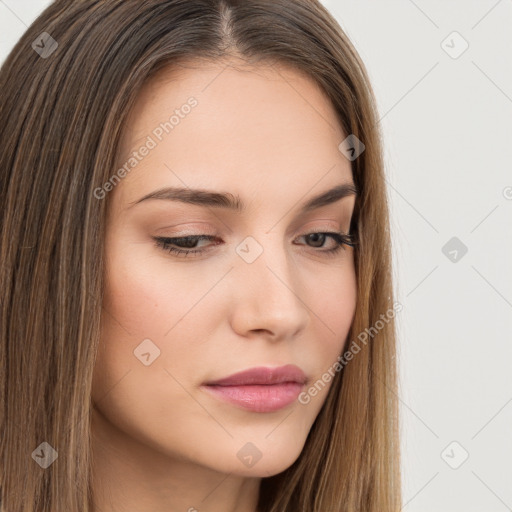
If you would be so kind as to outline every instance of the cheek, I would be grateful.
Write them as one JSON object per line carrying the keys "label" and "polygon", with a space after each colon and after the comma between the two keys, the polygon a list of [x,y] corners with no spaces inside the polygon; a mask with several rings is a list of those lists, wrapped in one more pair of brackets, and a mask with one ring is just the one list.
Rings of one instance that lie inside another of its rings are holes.
{"label": "cheek", "polygon": [[200,283],[183,270],[183,266],[172,262],[160,254],[158,249],[149,244],[124,244],[120,242],[110,247],[110,256],[106,276],[104,306],[106,313],[110,314],[110,319],[118,322],[111,327],[116,330],[123,329],[131,335],[132,340],[164,336],[179,319],[184,316],[191,306],[187,306],[202,289]]}
{"label": "cheek", "polygon": [[312,316],[324,329],[328,334],[328,338],[341,349],[341,343],[348,332],[354,317],[357,300],[357,284],[353,254],[349,252],[338,267],[318,271],[311,281],[308,286],[308,305],[311,304]]}
{"label": "cheek", "polygon": [[[109,244],[102,317],[101,336],[96,373],[99,384],[103,387],[113,386],[129,369],[140,370],[141,362],[137,357],[138,353],[146,353],[146,347],[158,355],[148,368],[168,368],[174,371],[175,361],[180,361],[179,372],[186,374],[200,349],[197,333],[205,331],[205,315],[201,315],[201,307],[193,307],[209,287],[197,276],[183,270],[184,265],[172,263],[149,244],[129,244],[117,240]],[[214,321],[209,314],[209,322]]]}
{"label": "cheek", "polygon": [[149,336],[148,327],[157,328],[158,317],[156,311],[162,303],[170,301],[172,297],[165,285],[165,280],[155,272],[151,261],[138,256],[132,249],[130,253],[115,250],[111,252],[111,257],[106,274],[104,305],[105,311],[111,315],[122,327],[135,336]]}
{"label": "cheek", "polygon": [[[357,282],[354,267],[353,256],[343,261],[343,265],[334,273],[332,269],[323,276],[318,274],[317,287],[311,286],[308,292],[307,303],[311,310],[311,317],[316,327],[314,350],[315,355],[312,359],[316,362],[314,372],[315,376],[314,380],[320,379],[328,371],[334,372],[334,367],[339,355],[343,353],[350,342],[348,337],[355,313],[357,302]],[[317,396],[324,398],[326,393],[322,390]],[[331,387],[330,381],[325,388],[325,392]],[[309,344],[308,349],[311,353],[313,347]]]}
{"label": "cheek", "polygon": [[[155,418],[162,416],[161,404],[174,403],[182,412],[194,407],[189,398],[170,376],[166,369],[181,382],[187,382],[187,375],[191,375],[195,364],[193,343],[183,343],[184,338],[180,320],[190,308],[182,298],[187,296],[186,280],[190,294],[190,277],[184,279],[176,269],[172,270],[167,259],[149,254],[147,247],[137,252],[133,244],[130,248],[120,245],[109,247],[109,258],[106,270],[105,290],[102,315],[101,338],[93,378],[93,399],[114,424],[118,421],[113,416],[118,415],[120,424],[129,429],[135,416],[145,411],[147,417]],[[149,353],[150,364],[144,365],[144,353]],[[180,363],[175,371],[175,359]],[[165,417],[167,422],[177,418]],[[170,330],[177,324],[177,328]]]}

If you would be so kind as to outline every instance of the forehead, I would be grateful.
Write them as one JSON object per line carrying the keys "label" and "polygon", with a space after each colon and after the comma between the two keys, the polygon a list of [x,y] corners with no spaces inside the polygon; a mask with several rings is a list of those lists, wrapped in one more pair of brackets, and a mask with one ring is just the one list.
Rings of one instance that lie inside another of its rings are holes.
{"label": "forehead", "polygon": [[283,187],[291,192],[293,185],[290,180],[312,186],[324,175],[331,174],[330,182],[349,181],[351,177],[350,162],[340,153],[338,146],[345,137],[332,104],[314,80],[302,72],[281,64],[250,65],[233,60],[214,62],[192,61],[161,70],[143,86],[124,126],[118,165],[123,166],[132,154],[151,139],[154,146],[123,180],[122,186],[136,188],[168,185],[216,187],[227,189],[242,178],[254,190],[263,185]]}

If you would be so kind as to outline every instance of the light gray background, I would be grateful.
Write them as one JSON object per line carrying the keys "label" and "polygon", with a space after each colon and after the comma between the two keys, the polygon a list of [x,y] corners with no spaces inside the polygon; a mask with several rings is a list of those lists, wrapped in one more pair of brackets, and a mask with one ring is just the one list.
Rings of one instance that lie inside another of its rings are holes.
{"label": "light gray background", "polygon": [[[503,512],[512,510],[512,381],[510,374],[512,352],[512,0],[382,0],[324,0],[324,4],[331,10],[358,50],[367,67],[377,98],[385,140],[386,168],[391,207],[397,298],[405,308],[398,315],[400,352],[404,506],[405,512]],[[41,0],[0,0],[0,61],[4,60],[9,51],[35,17],[51,2]],[[469,47],[459,56],[465,39]],[[454,246],[443,247],[455,236]],[[460,243],[468,248],[463,256]],[[459,467],[467,451],[468,458]]]}

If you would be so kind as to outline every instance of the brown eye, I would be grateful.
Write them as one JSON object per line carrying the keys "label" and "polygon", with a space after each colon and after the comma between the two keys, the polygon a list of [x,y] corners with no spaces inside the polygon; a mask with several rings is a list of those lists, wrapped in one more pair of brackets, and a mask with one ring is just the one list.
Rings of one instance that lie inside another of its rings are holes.
{"label": "brown eye", "polygon": [[310,241],[310,247],[318,248],[323,247],[325,242],[328,237],[332,239],[336,242],[336,246],[330,249],[319,251],[330,255],[334,255],[340,250],[344,248],[343,245],[354,246],[354,238],[350,235],[344,233],[332,232],[315,232],[302,236]]}

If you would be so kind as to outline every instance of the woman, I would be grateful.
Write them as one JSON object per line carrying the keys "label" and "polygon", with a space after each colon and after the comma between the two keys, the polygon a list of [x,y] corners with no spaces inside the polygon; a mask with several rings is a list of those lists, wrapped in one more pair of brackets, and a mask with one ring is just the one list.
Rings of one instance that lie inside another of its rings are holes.
{"label": "woman", "polygon": [[234,511],[255,512],[398,511],[400,502],[395,331],[387,200],[375,102],[364,65],[339,25],[316,0],[259,0],[55,1],[29,28],[1,67],[1,237],[1,465],[2,511]]}

